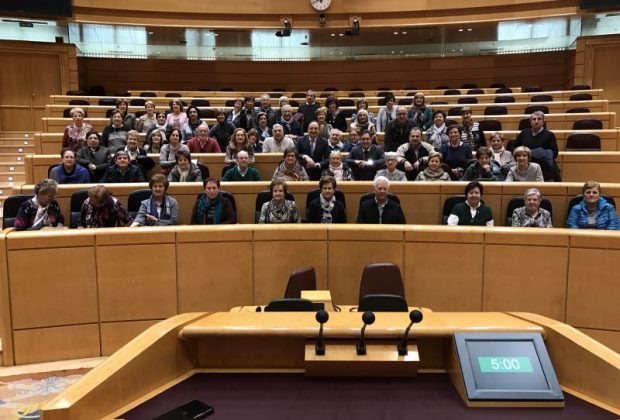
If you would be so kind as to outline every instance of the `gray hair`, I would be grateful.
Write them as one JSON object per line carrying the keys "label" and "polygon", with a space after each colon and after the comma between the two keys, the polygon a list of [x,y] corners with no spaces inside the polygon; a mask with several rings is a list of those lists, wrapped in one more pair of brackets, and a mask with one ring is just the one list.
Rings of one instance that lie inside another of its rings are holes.
{"label": "gray hair", "polygon": [[545,113],[539,110],[538,111],[534,111],[531,115],[532,116],[542,117],[543,121],[545,118]]}
{"label": "gray hair", "polygon": [[397,159],[397,155],[398,156],[396,152],[387,152],[384,154],[386,161],[388,158],[392,158]]}
{"label": "gray hair", "polygon": [[43,194],[47,194],[51,192],[57,193],[58,189],[58,183],[52,179],[47,178],[40,181],[36,184],[34,188],[34,192],[36,195]]}
{"label": "gray hair", "polygon": [[342,131],[336,128],[332,128],[330,132],[330,136],[332,134],[336,134],[341,135],[342,133]]}
{"label": "gray hair", "polygon": [[540,191],[536,188],[528,188],[524,194],[523,198],[527,200],[527,196],[534,194],[535,194],[538,196],[538,200],[540,201],[542,196],[541,195]]}
{"label": "gray hair", "polygon": [[292,106],[290,104],[286,104],[281,107],[281,112],[285,111],[287,109],[291,110],[292,113]]}
{"label": "gray hair", "polygon": [[284,127],[280,124],[275,124],[272,126],[272,130],[277,127],[281,128],[282,130],[283,128]]}
{"label": "gray hair", "polygon": [[390,185],[389,179],[384,176],[377,176],[373,181],[373,186],[376,190],[377,189],[380,182],[383,182],[387,184],[387,188],[389,189]]}

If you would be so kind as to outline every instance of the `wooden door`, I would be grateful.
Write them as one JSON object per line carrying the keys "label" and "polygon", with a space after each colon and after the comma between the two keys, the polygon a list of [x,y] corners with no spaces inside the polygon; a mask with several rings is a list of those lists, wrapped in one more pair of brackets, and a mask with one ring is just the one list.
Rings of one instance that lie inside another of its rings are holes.
{"label": "wooden door", "polygon": [[50,95],[56,95],[63,94],[62,89],[61,69],[60,56],[57,54],[33,54],[29,56],[30,62],[30,74],[31,100],[33,123],[34,130],[42,131],[41,117],[45,116],[45,105],[50,103]]}

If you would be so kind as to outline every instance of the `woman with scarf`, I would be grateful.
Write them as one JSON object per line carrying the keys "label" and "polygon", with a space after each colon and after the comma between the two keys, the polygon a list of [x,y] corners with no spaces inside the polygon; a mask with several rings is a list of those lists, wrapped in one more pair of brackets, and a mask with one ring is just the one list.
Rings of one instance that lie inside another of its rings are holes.
{"label": "woman with scarf", "polygon": [[319,124],[319,136],[324,138],[329,139],[332,127],[326,120],[327,114],[328,111],[326,107],[320,107],[315,113],[316,119]]}
{"label": "woman with scarf", "polygon": [[187,108],[187,121],[181,128],[182,142],[185,143],[197,135],[197,129],[203,122],[199,117],[199,109],[195,106],[191,106]]}
{"label": "woman with scarf", "polygon": [[440,151],[444,159],[445,164],[450,168],[449,174],[452,180],[461,180],[465,170],[471,162],[472,158],[472,152],[470,146],[461,142],[461,131],[459,126],[455,125],[450,125],[447,130],[449,139],[449,143],[443,145]]}
{"label": "woman with scarf", "polygon": [[49,227],[62,227],[64,222],[59,206],[55,199],[58,189],[58,183],[52,179],[43,179],[36,184],[34,188],[35,195],[21,204],[18,210],[14,225],[14,230],[18,231],[31,230],[38,230]]}
{"label": "woman with scarf", "polygon": [[145,200],[141,201],[140,207],[135,219],[130,227],[143,226],[168,226],[178,224],[178,205],[177,200],[167,194],[169,183],[164,174],[155,174],[150,178],[149,186],[152,192],[151,197]]}
{"label": "woman with scarf", "polygon": [[516,164],[513,156],[511,152],[507,151],[504,146],[504,140],[502,134],[499,132],[495,132],[491,137],[490,143],[491,145],[491,150],[493,155],[492,159],[500,164],[501,168],[502,175],[505,179],[511,167]]}
{"label": "woman with scarf", "polygon": [[199,195],[192,211],[191,225],[204,225],[231,224],[235,223],[235,214],[230,200],[222,195],[219,180],[213,178],[209,178],[203,182],[204,192]]}
{"label": "woman with scarf", "polygon": [[74,122],[65,128],[62,141],[62,148],[70,148],[77,152],[81,148],[86,145],[86,134],[92,130],[92,126],[89,124],[84,122],[85,113],[82,108],[74,108],[69,112]]}
{"label": "woman with scarf", "polygon": [[271,182],[270,189],[272,195],[272,199],[262,205],[259,220],[259,224],[284,223],[300,223],[301,221],[295,201],[290,200],[286,200],[285,195],[287,191],[287,185],[285,181],[280,179],[276,179]]}
{"label": "woman with scarf", "polygon": [[199,167],[191,161],[191,155],[189,151],[182,150],[177,152],[176,157],[176,165],[170,172],[168,179],[171,182],[198,182],[202,181],[202,174]]}
{"label": "woman with scarf", "polygon": [[425,105],[425,97],[423,93],[418,92],[414,96],[412,106],[408,113],[407,117],[413,121],[415,126],[425,131],[429,129],[433,121],[433,112],[431,108]]}
{"label": "woman with scarf", "polygon": [[337,182],[333,177],[328,176],[322,177],[319,182],[320,196],[309,203],[306,219],[310,223],[346,223],[346,210],[343,204],[335,199],[335,193]]}
{"label": "woman with scarf", "polygon": [[448,143],[448,137],[445,123],[446,115],[443,111],[438,110],[434,113],[433,120],[433,125],[428,129],[426,133],[427,137],[427,142],[433,146],[438,151],[443,145]]}
{"label": "woman with scarf", "polygon": [[357,112],[357,117],[356,121],[351,123],[350,126],[351,129],[357,129],[361,133],[367,131],[370,133],[372,142],[373,144],[377,144],[376,135],[376,130],[375,126],[369,119],[369,113],[364,108]]}
{"label": "woman with scarf", "polygon": [[434,151],[429,153],[428,158],[428,166],[422,171],[416,177],[415,181],[450,181],[450,176],[441,167],[442,154],[438,152]]}
{"label": "woman with scarf", "polygon": [[65,148],[60,153],[62,160],[60,164],[55,166],[50,170],[49,177],[54,180],[59,184],[83,184],[90,183],[90,175],[87,169],[76,163],[75,151],[69,148]]}
{"label": "woman with scarf", "polygon": [[189,154],[189,149],[187,145],[180,143],[181,139],[181,133],[179,129],[172,129],[168,137],[170,141],[161,147],[159,162],[162,173],[167,175],[176,163],[176,154],[180,151],[185,151]]}
{"label": "woman with scarf", "polygon": [[333,127],[345,132],[347,128],[347,124],[345,115],[339,111],[338,99],[335,96],[331,95],[325,100],[325,108],[326,106],[328,111],[327,113],[326,122]]}
{"label": "woman with scarf", "polygon": [[119,110],[114,110],[110,118],[111,120],[111,124],[105,127],[101,136],[101,141],[102,145],[112,151],[120,148],[125,147],[127,134],[129,130],[123,125],[123,113]]}
{"label": "woman with scarf", "polygon": [[337,181],[349,181],[353,180],[352,171],[347,165],[343,163],[342,158],[342,153],[338,151],[334,151],[330,153],[329,162],[329,166],[322,172],[321,177],[333,177]]}
{"label": "woman with scarf", "polygon": [[296,151],[295,147],[287,147],[283,153],[283,160],[275,170],[271,180],[276,180],[278,179],[288,181],[308,181],[309,179],[308,175],[304,167],[299,163],[297,151]]}
{"label": "woman with scarf", "polygon": [[229,111],[226,115],[226,121],[232,123],[235,127],[239,127],[243,128],[245,124],[244,118],[241,112],[244,104],[244,98],[238,98],[234,100],[233,109]]}

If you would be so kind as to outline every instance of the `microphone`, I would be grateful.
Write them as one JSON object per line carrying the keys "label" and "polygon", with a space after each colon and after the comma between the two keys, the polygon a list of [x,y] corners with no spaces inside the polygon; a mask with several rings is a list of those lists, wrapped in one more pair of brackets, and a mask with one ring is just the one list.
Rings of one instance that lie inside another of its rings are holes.
{"label": "microphone", "polygon": [[316,312],[316,319],[320,324],[319,334],[318,339],[315,346],[315,355],[321,356],[325,355],[325,345],[323,339],[323,324],[327,322],[329,318],[329,314],[324,310],[320,310]]}
{"label": "microphone", "polygon": [[398,354],[401,356],[406,356],[408,353],[407,345],[408,343],[408,336],[411,328],[414,323],[418,323],[422,321],[423,315],[421,311],[414,309],[409,313],[410,323],[406,329],[402,340],[397,346]]}
{"label": "microphone", "polygon": [[364,337],[366,325],[372,325],[375,321],[375,314],[371,311],[365,311],[362,316],[362,320],[364,323],[363,327],[361,328],[361,332],[360,339],[356,346],[357,356],[366,355],[366,347]]}

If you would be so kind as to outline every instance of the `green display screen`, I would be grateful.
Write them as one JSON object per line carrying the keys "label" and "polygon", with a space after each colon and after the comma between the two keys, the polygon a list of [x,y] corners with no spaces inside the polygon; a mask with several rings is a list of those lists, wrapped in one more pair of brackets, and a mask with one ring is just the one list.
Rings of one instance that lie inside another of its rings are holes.
{"label": "green display screen", "polygon": [[529,357],[512,357],[500,356],[494,357],[478,357],[478,361],[481,372],[486,373],[531,373],[534,371]]}

